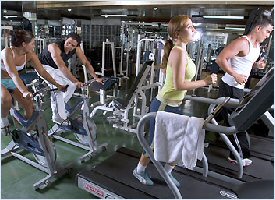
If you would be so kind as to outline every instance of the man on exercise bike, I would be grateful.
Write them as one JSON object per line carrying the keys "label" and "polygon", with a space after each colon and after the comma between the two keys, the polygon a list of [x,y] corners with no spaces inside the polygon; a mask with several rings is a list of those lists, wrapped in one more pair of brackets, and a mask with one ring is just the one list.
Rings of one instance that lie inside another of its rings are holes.
{"label": "man on exercise bike", "polygon": [[[92,77],[94,77],[96,81],[101,83],[103,80],[96,75],[93,67],[88,60],[84,53],[79,46],[81,41],[81,39],[79,35],[75,33],[69,33],[66,40],[57,41],[48,45],[42,52],[39,57],[41,62],[44,66],[44,67],[53,77],[59,84],[70,85],[65,93],[58,92],[51,95],[51,99],[52,117],[53,122],[60,124],[66,120],[68,116],[68,114],[65,109],[65,105],[69,100],[77,87],[79,88],[83,86],[83,83],[78,80],[70,71],[67,66],[68,66],[68,61],[75,53],[82,63],[82,64],[86,66]],[[52,87],[55,87],[50,83],[48,84]]]}

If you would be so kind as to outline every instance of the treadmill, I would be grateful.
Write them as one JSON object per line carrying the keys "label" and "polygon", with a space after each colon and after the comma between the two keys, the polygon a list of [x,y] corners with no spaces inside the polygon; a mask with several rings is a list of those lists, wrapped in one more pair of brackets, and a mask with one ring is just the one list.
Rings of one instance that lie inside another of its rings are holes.
{"label": "treadmill", "polygon": [[[84,170],[78,173],[77,178],[78,187],[100,198],[118,198],[141,199],[154,198],[169,199],[173,198],[210,199],[238,198],[251,199],[274,199],[274,179],[273,152],[270,153],[270,160],[255,156],[256,160],[252,157],[253,165],[244,169],[244,174],[242,178],[237,177],[237,167],[232,167],[232,165],[225,160],[226,157],[218,156],[224,151],[220,146],[215,150],[211,147],[205,149],[209,164],[206,166],[199,161],[194,171],[191,171],[177,166],[173,172],[176,179],[180,182],[181,186],[177,189],[166,173],[160,163],[155,160],[148,144],[143,136],[143,130],[145,121],[149,121],[150,118],[155,117],[156,113],[149,113],[142,118],[139,123],[137,128],[138,132],[138,138],[144,148],[148,153],[152,161],[147,167],[155,186],[147,186],[140,183],[132,174],[132,172],[139,160],[140,154],[132,150],[125,148],[118,149],[115,154],[91,170]],[[230,117],[232,123],[230,127],[224,127],[208,123],[204,127],[210,131],[222,129],[224,133],[230,133],[232,130],[239,131],[248,129],[265,111],[273,105],[274,99],[274,71],[272,67],[257,85],[244,99]],[[208,177],[206,177],[205,171],[202,167],[209,169]],[[264,152],[258,149],[258,154],[264,154]]]}
{"label": "treadmill", "polygon": [[[139,199],[155,198],[168,199],[174,198],[173,194],[152,163],[149,164],[147,168],[154,182],[154,186],[147,186],[140,183],[132,174],[133,169],[135,168],[139,160],[140,154],[135,151],[125,148],[120,148],[109,158],[91,170],[87,171],[88,170],[81,171],[77,176],[77,181],[78,187],[100,198],[105,199],[109,198],[116,199],[116,198]],[[182,195],[182,198],[191,199],[214,199],[237,198],[250,198],[265,199],[274,198],[274,180],[270,179],[261,179],[245,173],[244,178],[247,182],[240,181],[233,178],[228,178],[224,175],[218,174],[215,176],[208,175],[206,179],[200,172],[188,170],[177,166],[173,172],[174,177],[181,183],[179,190]],[[224,168],[224,171],[230,175],[230,168]],[[261,192],[259,192],[259,187],[261,188]],[[273,174],[269,177],[273,178]],[[219,168],[216,165],[214,168]],[[212,166],[209,168],[212,170]],[[265,171],[263,170],[258,173]]]}
{"label": "treadmill", "polygon": [[[125,148],[120,148],[115,153],[115,154],[100,164],[90,171],[82,171],[77,176],[78,187],[87,191],[100,198],[111,198],[144,199],[153,198],[170,199],[175,197],[169,188],[168,188],[166,183],[161,177],[152,163],[149,164],[147,168],[154,182],[154,186],[146,186],[141,183],[133,176],[132,172],[139,160],[140,154],[135,151]],[[173,173],[174,177],[179,181],[181,185],[179,189],[183,198],[194,198],[198,199],[205,198],[211,199],[236,197],[235,193],[230,189],[234,186],[233,185],[221,181],[215,178],[209,177],[206,180],[200,173],[177,168]]]}

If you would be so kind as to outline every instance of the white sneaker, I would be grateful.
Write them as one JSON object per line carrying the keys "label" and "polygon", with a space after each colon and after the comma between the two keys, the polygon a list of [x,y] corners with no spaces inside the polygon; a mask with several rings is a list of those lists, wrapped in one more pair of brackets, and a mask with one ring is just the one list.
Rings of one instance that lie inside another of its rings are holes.
{"label": "white sneaker", "polygon": [[5,118],[1,118],[1,133],[7,135],[11,134],[10,133],[9,125],[9,121],[7,117]]}
{"label": "white sneaker", "polygon": [[146,170],[140,173],[137,172],[137,168],[135,168],[133,172],[133,174],[142,184],[146,185],[150,185],[150,186],[154,185],[154,183],[150,178],[150,177],[147,172]]}
{"label": "white sneaker", "polygon": [[9,121],[7,117],[3,118],[1,118],[1,129],[6,127],[9,126]]}
{"label": "white sneaker", "polygon": [[251,160],[247,158],[246,158],[242,160],[243,164],[244,167],[248,166],[252,164],[252,160]]}
{"label": "white sneaker", "polygon": [[[242,160],[242,163],[244,167],[248,166],[252,164],[252,160],[251,160],[247,158],[246,158]],[[234,164],[237,164],[238,163],[237,160],[233,159],[229,157],[228,156],[228,161]]]}

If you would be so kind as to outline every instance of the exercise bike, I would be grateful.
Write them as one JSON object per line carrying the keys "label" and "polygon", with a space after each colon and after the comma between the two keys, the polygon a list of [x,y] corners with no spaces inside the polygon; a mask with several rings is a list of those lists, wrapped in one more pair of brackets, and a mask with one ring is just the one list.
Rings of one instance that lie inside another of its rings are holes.
{"label": "exercise bike", "polygon": [[[107,89],[111,87],[117,81],[113,79],[105,79],[104,85],[96,82],[95,80],[88,81],[85,86],[81,88],[81,94],[74,94],[74,96],[81,99],[78,103],[71,108],[66,104],[66,110],[70,113],[67,120],[68,124],[56,124],[49,130],[48,135],[49,136],[85,150],[88,152],[81,156],[79,159],[80,162],[86,162],[88,161],[97,154],[105,150],[108,144],[104,143],[98,146],[97,139],[96,126],[93,120],[89,116],[89,110],[88,103],[89,97],[87,96],[89,87],[94,91],[98,91],[101,89]],[[77,141],[72,140],[61,136],[61,132],[73,132],[74,135]],[[76,114],[81,108],[81,114]]]}
{"label": "exercise bike", "polygon": [[[12,156],[17,158],[34,167],[48,174],[48,175],[37,182],[33,184],[34,190],[40,189],[44,189],[59,178],[69,172],[69,168],[64,168],[57,165],[56,158],[56,150],[54,144],[52,143],[47,135],[48,129],[47,124],[43,116],[42,103],[43,94],[50,90],[46,88],[33,92],[33,97],[35,105],[35,109],[31,118],[27,120],[21,115],[19,111],[14,108],[13,107],[10,111],[11,116],[16,120],[15,124],[18,123],[22,128],[17,128],[11,131],[12,140],[5,149],[1,150],[2,161],[7,158]],[[25,150],[33,154],[35,161],[23,156],[20,152]]]}

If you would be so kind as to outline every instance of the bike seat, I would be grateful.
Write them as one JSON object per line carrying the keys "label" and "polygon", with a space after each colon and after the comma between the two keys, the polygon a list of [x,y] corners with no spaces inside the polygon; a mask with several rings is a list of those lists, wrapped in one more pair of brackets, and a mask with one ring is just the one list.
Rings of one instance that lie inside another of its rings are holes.
{"label": "bike seat", "polygon": [[94,81],[94,82],[90,84],[91,90],[94,91],[98,91],[104,88],[104,85],[98,82]]}
{"label": "bike seat", "polygon": [[107,90],[113,89],[111,88],[117,83],[119,83],[119,79],[115,77],[107,77],[109,78],[104,78],[104,88],[102,89]]}
{"label": "bike seat", "polygon": [[120,109],[125,109],[126,108],[128,103],[125,99],[117,98],[113,100],[113,101],[115,108]]}
{"label": "bike seat", "polygon": [[102,84],[98,82],[94,81],[94,82],[90,84],[91,89],[94,91],[104,90],[105,91],[112,89],[113,86],[117,83],[118,83],[119,79],[115,77],[105,77],[103,78],[104,82],[103,84]]}

